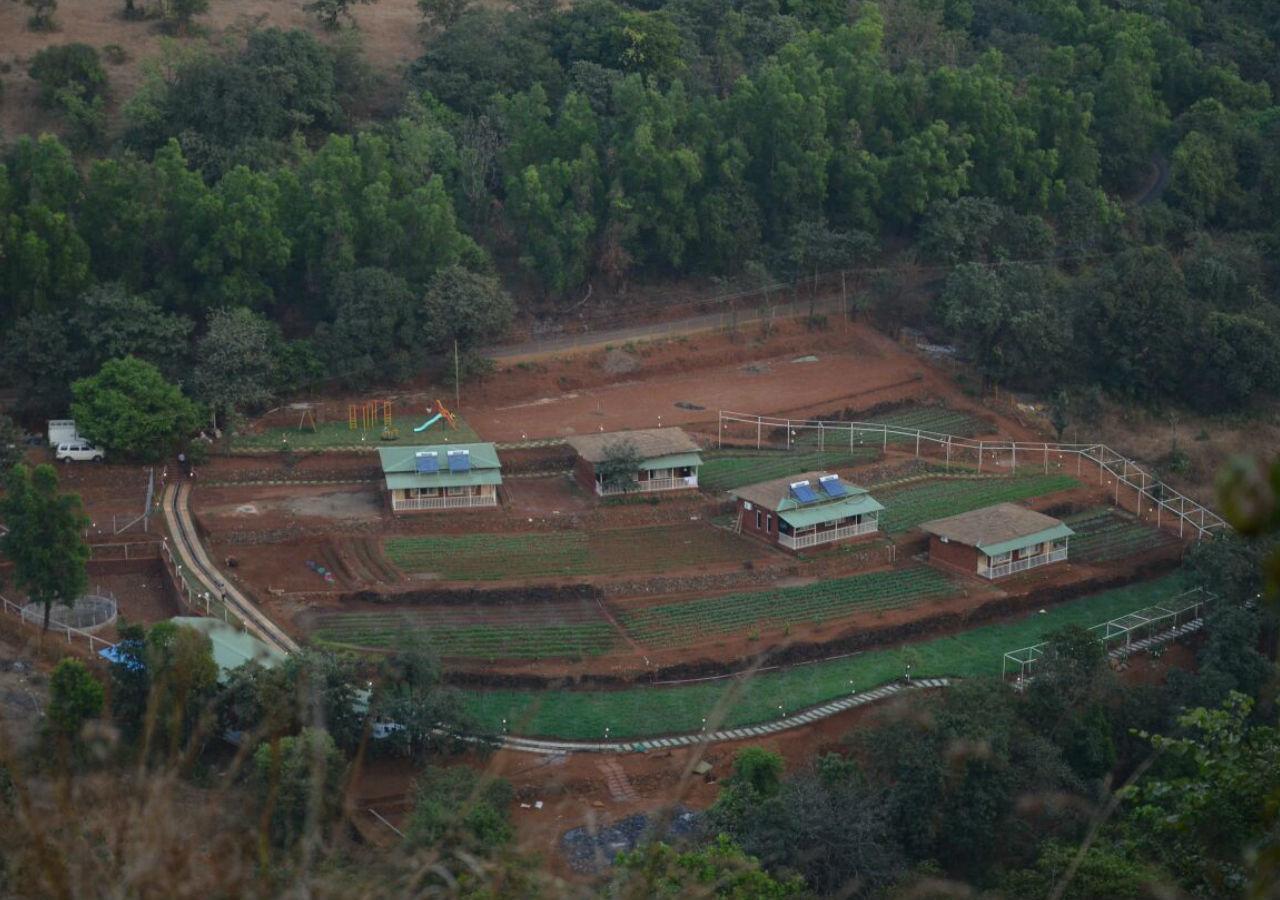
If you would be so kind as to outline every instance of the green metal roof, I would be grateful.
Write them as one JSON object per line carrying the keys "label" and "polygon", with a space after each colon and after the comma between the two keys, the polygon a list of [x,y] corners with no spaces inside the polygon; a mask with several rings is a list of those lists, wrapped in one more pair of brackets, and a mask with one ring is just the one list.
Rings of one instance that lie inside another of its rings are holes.
{"label": "green metal roof", "polygon": [[501,485],[502,479],[500,471],[490,468],[454,473],[446,471],[432,473],[398,472],[386,473],[385,480],[387,489],[392,490],[415,488],[440,488],[485,485]]}
{"label": "green metal roof", "polygon": [[778,511],[779,518],[796,528],[802,528],[850,516],[866,514],[883,510],[884,506],[865,492],[828,503],[814,504]]}
{"label": "green metal roof", "polygon": [[1022,548],[1073,535],[1074,531],[1064,524],[1060,524],[1032,534],[1001,542],[987,545],[979,544],[978,549],[988,556],[996,556]]}
{"label": "green metal roof", "polygon": [[645,459],[641,462],[640,468],[646,470],[667,468],[696,467],[702,465],[702,459],[698,453],[690,452],[662,456]]}
{"label": "green metal roof", "polygon": [[418,453],[435,452],[439,454],[439,461],[441,469],[447,469],[447,453],[451,450],[465,450],[469,452],[471,470],[482,469],[500,469],[500,463],[494,443],[462,443],[458,444],[418,445],[383,447],[378,448],[383,473],[401,472],[406,473],[417,473],[416,457]]}
{"label": "green metal roof", "polygon": [[171,620],[176,626],[192,628],[208,635],[212,643],[212,655],[219,668],[219,679],[223,680],[228,672],[252,660],[267,668],[271,668],[284,660],[284,654],[250,634],[228,623],[213,618],[201,617],[176,617]]}

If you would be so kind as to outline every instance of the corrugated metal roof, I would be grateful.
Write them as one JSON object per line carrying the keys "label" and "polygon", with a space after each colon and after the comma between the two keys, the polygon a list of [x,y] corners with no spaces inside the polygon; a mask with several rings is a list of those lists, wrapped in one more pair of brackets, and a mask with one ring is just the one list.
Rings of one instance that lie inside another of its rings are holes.
{"label": "corrugated metal roof", "polygon": [[1073,530],[1061,523],[1056,526],[1029,535],[992,544],[979,544],[978,549],[989,556],[995,556],[1020,549],[1024,547],[1041,544],[1047,541],[1068,537],[1074,534]]}
{"label": "corrugated metal roof", "polygon": [[566,442],[584,459],[595,464],[607,460],[608,449],[621,442],[629,442],[644,461],[673,455],[700,452],[699,446],[680,428],[670,427],[567,436]]}
{"label": "corrugated metal roof", "polygon": [[645,459],[641,467],[647,470],[652,469],[690,467],[697,467],[702,465],[701,456],[697,453],[681,453]]}
{"label": "corrugated metal roof", "polygon": [[403,472],[412,473],[417,470],[417,454],[423,452],[437,452],[441,468],[447,467],[448,450],[467,450],[471,469],[499,469],[501,465],[494,443],[462,443],[460,444],[418,445],[377,447],[383,473]]}
{"label": "corrugated metal roof", "polygon": [[797,528],[802,528],[856,515],[863,515],[884,510],[883,505],[865,493],[826,503],[811,504],[778,512],[779,518]]}
{"label": "corrugated metal roof", "polygon": [[385,474],[384,478],[387,489],[391,490],[415,488],[440,488],[485,485],[499,485],[503,482],[500,472],[496,469],[482,469],[465,472],[453,472],[443,471],[435,473],[394,472]]}
{"label": "corrugated metal roof", "polygon": [[[1026,546],[1032,536],[1065,526],[1057,519],[1013,503],[1002,503],[949,517],[925,522],[920,526],[923,531],[951,541],[980,548],[999,546],[1012,542],[1014,547]],[[1067,528],[1066,535],[1073,533]]]}

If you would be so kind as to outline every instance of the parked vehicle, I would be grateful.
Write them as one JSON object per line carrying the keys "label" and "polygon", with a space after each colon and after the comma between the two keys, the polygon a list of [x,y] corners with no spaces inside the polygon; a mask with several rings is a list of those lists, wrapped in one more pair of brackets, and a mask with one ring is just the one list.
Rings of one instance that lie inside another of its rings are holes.
{"label": "parked vehicle", "polygon": [[81,440],[77,430],[75,421],[71,419],[48,420],[48,445],[55,448],[64,443],[76,442]]}
{"label": "parked vehicle", "polygon": [[55,451],[55,458],[66,463],[73,461],[95,461],[100,462],[104,460],[105,454],[104,450],[95,447],[83,440],[77,440],[62,443],[58,445]]}

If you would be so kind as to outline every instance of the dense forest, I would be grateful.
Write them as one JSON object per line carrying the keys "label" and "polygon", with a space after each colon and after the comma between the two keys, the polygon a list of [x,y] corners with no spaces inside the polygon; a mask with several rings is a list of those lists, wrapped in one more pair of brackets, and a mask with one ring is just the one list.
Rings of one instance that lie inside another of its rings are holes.
{"label": "dense forest", "polygon": [[[458,3],[424,3],[424,50],[396,98],[375,87],[355,41],[321,42],[305,31],[253,30],[232,47],[175,42],[109,129],[102,110],[110,82],[93,47],[51,45],[30,65],[43,102],[66,119],[65,138],[9,136],[0,173],[0,315],[5,370],[30,414],[63,412],[74,380],[132,352],[205,399],[186,376],[215,311],[243,307],[269,341],[271,391],[345,372],[358,381],[403,378],[453,336],[480,345],[511,318],[511,303],[498,286],[466,284],[461,272],[498,275],[525,311],[577,304],[591,282],[616,297],[627,284],[713,276],[743,289],[835,269],[872,269],[856,301],[884,323],[920,325],[957,341],[988,381],[1032,390],[1077,384],[1144,401],[1232,410],[1280,386],[1280,212],[1279,6],[1275,1],[867,0],[585,0],[566,9],[530,0],[506,12]],[[937,288],[927,309],[901,306],[903,267],[885,267],[887,258],[907,265]],[[443,271],[455,282],[423,300]]]}

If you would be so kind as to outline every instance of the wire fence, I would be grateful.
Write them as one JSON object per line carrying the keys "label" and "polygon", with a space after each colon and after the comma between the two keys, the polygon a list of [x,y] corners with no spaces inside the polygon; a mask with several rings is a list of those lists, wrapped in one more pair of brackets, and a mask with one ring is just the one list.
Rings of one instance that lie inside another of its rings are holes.
{"label": "wire fence", "polygon": [[1021,442],[1004,439],[977,439],[882,423],[781,418],[726,411],[718,412],[717,446],[753,446],[757,448],[834,450],[879,444],[886,452],[890,444],[913,449],[915,456],[937,459],[950,471],[952,465],[975,466],[978,472],[1004,470],[1016,474],[1019,467],[1047,472],[1075,469],[1076,476],[1088,477],[1095,472],[1099,483],[1110,489],[1114,504],[1142,519],[1153,520],[1158,528],[1175,529],[1181,538],[1190,534],[1199,540],[1230,528],[1217,513],[1177,491],[1135,462],[1102,443]]}

